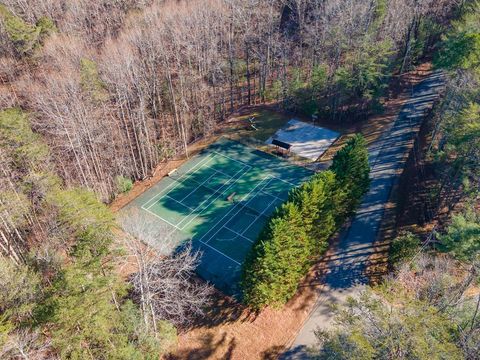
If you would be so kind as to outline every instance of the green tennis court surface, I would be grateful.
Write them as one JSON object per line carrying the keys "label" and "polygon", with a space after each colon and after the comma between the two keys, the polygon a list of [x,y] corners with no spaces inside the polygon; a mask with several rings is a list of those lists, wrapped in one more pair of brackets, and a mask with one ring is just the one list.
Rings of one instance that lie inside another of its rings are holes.
{"label": "green tennis court surface", "polygon": [[192,246],[202,252],[200,263],[197,269],[198,274],[228,294],[237,294],[241,266],[252,245],[275,208],[286,200],[291,189],[304,181],[312,174],[309,170],[292,165],[278,158],[230,140],[222,139],[188,161],[173,173],[163,179],[128,205],[123,211],[126,214],[138,213],[146,225],[144,241],[163,250],[174,251],[187,240],[192,239]]}

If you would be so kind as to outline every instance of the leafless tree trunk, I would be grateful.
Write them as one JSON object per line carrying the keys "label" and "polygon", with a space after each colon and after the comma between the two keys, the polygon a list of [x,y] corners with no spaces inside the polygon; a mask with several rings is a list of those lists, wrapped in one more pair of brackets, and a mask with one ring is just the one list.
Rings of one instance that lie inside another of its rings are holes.
{"label": "leafless tree trunk", "polygon": [[[180,251],[172,249],[172,243],[159,233],[155,223],[150,222],[147,218],[137,213],[133,213],[124,216],[120,221],[123,227],[130,235],[125,235],[124,246],[128,248],[128,252],[134,255],[137,270],[131,278],[135,294],[142,309],[145,325],[151,329],[156,329],[159,320],[166,320],[180,327],[187,327],[197,316],[202,314],[205,307],[208,303],[212,288],[209,284],[195,278],[194,272],[199,260],[200,253],[193,252],[189,244],[183,245]],[[144,245],[140,242],[157,244],[156,249]],[[169,255],[161,255],[169,252]]]}

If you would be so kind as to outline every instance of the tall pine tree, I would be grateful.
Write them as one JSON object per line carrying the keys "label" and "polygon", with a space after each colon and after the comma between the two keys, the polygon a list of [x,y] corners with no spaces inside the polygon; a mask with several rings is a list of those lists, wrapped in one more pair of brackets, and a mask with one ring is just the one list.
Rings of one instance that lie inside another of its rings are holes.
{"label": "tall pine tree", "polygon": [[[368,190],[370,183],[369,175],[370,171],[368,160],[368,152],[365,140],[362,135],[358,134],[349,140],[345,146],[337,152],[333,159],[330,169],[335,173],[336,177],[338,196],[339,199],[344,198],[337,205],[340,209],[337,221],[342,222],[345,217],[353,213],[360,203],[362,197]],[[343,196],[339,195],[343,192]]]}
{"label": "tall pine tree", "polygon": [[305,230],[309,239],[309,253],[313,256],[317,256],[322,254],[326,250],[328,237],[335,231],[334,211],[335,197],[335,174],[330,170],[314,175],[311,180],[303,184],[292,192],[290,198],[300,209]]}
{"label": "tall pine tree", "polygon": [[243,283],[244,287],[244,301],[255,309],[259,309],[267,305],[281,306],[293,296],[309,262],[309,255],[308,236],[305,229],[300,209],[292,202],[286,202],[277,212],[261,235],[245,263]]}

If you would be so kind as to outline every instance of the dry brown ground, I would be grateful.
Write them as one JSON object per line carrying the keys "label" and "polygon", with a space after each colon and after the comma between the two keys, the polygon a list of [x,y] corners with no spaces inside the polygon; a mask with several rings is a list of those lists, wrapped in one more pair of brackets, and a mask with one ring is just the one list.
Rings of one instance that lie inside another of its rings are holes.
{"label": "dry brown ground", "polygon": [[[180,335],[177,349],[166,357],[169,360],[224,359],[276,359],[280,353],[286,350],[295,337],[299,329],[308,316],[316,301],[319,291],[323,286],[321,281],[329,256],[334,252],[330,249],[322,260],[312,268],[299,287],[297,294],[281,309],[268,308],[257,314],[252,312],[234,300],[216,292],[213,302],[202,319],[198,319],[191,329]],[[338,239],[338,235],[332,239],[332,246]]]}
{"label": "dry brown ground", "polygon": [[[177,349],[166,357],[173,360],[188,359],[274,359],[289,345],[308,316],[315,303],[322,284],[320,280],[329,254],[328,252],[323,260],[315,265],[304,280],[295,297],[285,306],[279,310],[268,308],[258,314],[253,314],[237,302],[219,292],[215,294],[212,304],[207,310],[206,315],[196,321],[192,327],[179,335]],[[381,115],[372,116],[361,124],[346,124],[340,129],[323,121],[319,125],[341,130],[342,136],[324,156],[322,160],[328,160],[345,142],[348,136],[356,132],[361,132],[369,143],[373,142],[394,119],[405,102],[409,98],[411,87],[423,79],[430,72],[431,64],[424,64],[415,71],[394,80],[389,90],[388,99],[384,103],[385,112]],[[272,105],[256,106],[241,109],[228,120],[219,126],[215,134],[190,146],[188,151],[192,155],[213,142],[221,135],[241,129],[244,125],[244,116],[260,109],[274,109]],[[127,194],[119,197],[112,203],[111,208],[116,212],[171,171],[188,159],[170,161],[160,164],[151,178],[135,184],[134,188]],[[335,237],[330,248],[334,248]]]}

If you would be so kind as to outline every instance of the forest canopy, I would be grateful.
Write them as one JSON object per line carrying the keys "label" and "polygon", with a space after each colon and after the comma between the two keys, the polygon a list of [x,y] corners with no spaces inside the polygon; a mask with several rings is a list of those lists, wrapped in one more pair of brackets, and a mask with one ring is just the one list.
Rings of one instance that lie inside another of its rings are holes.
{"label": "forest canopy", "polygon": [[[435,114],[429,154],[441,174],[430,194],[449,215],[437,232],[435,250],[464,267],[465,281],[436,282],[442,294],[419,287],[413,297],[403,287],[411,274],[409,264],[431,275],[432,266],[448,275],[454,266],[428,257],[405,264],[423,241],[409,233],[394,243],[392,267],[398,276],[379,290],[351,303],[339,322],[349,328],[318,336],[328,352],[317,352],[319,357],[347,359],[352,348],[365,358],[379,358],[375,349],[392,340],[401,340],[401,347],[422,355],[403,358],[428,358],[423,337],[440,358],[448,351],[455,357],[473,358],[478,350],[478,303],[468,302],[464,307],[434,304],[433,298],[446,302],[464,299],[464,293],[452,299],[445,294],[478,277],[479,95],[479,4],[475,1],[435,0],[59,0],[0,0],[0,357],[127,359],[153,359],[169,350],[178,332],[187,328],[193,317],[202,315],[212,289],[206,284],[191,281],[199,257],[189,247],[169,259],[152,254],[133,236],[122,234],[116,224],[137,229],[149,225],[116,218],[107,204],[120,194],[131,190],[135,181],[148,179],[163,162],[188,154],[188,144],[212,134],[234,112],[249,105],[274,104],[279,111],[322,119],[336,125],[355,125],[373,114],[379,114],[391,80],[433,57],[433,65],[447,72],[447,91]],[[258,266],[274,277],[275,289],[270,289],[271,277],[246,271],[246,277],[258,277],[258,285],[245,291],[256,308],[288,301],[311,262],[325,251],[328,237],[354,212],[369,184],[366,143],[358,136],[338,153],[331,168],[297,190],[273,218],[263,235],[267,245],[257,246]],[[277,267],[271,265],[279,243],[285,242],[292,250]],[[383,329],[403,325],[405,332],[381,337],[370,336],[374,328]],[[282,272],[293,256],[302,261],[285,276]],[[127,254],[132,255],[135,271],[125,275]],[[369,317],[370,322],[359,322],[358,312]]]}
{"label": "forest canopy", "polygon": [[201,1],[103,1],[43,0],[40,5],[35,1],[5,0],[0,13],[0,75],[3,84],[0,101],[2,107],[21,106],[33,112],[32,125],[51,147],[56,170],[68,185],[81,185],[94,190],[106,201],[123,189],[118,184],[119,177],[134,180],[147,178],[161,161],[186,152],[187,144],[212,132],[216,124],[241,106],[276,101],[287,111],[315,114],[340,122],[362,118],[381,108],[379,101],[394,70],[408,70],[434,43],[448,23],[448,18],[457,5],[455,1],[409,0],[262,1],[208,0],[208,7]]}

